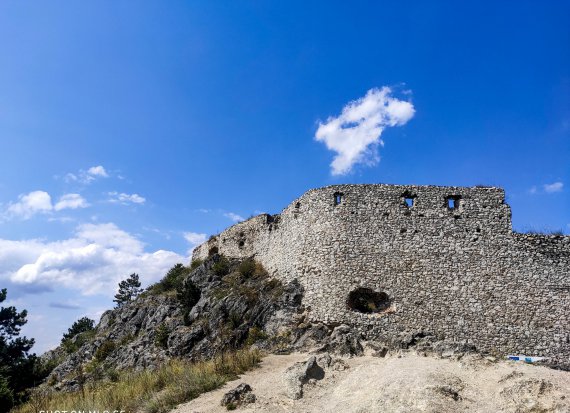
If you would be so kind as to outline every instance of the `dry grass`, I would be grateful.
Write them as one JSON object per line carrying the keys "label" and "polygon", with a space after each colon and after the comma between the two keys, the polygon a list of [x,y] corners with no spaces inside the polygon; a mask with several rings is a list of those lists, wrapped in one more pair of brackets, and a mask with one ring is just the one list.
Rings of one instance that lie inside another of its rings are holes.
{"label": "dry grass", "polygon": [[85,385],[82,391],[70,393],[52,393],[38,388],[27,403],[14,409],[12,413],[36,413],[41,410],[48,411],[96,410],[103,411],[123,410],[130,413],[140,412],[155,413],[166,412],[178,404],[193,399],[205,392],[218,388],[226,382],[257,365],[262,358],[258,351],[242,350],[219,356],[212,360],[194,363],[182,360],[173,360],[153,371],[147,370],[139,372],[121,372],[116,382],[98,382]]}

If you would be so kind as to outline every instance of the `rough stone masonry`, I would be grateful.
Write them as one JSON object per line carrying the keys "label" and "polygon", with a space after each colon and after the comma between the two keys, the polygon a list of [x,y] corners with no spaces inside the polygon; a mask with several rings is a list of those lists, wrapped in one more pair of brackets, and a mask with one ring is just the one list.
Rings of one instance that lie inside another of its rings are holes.
{"label": "rough stone masonry", "polygon": [[262,263],[272,275],[287,282],[297,278],[305,289],[304,305],[309,309],[310,320],[334,324],[343,323],[357,328],[368,338],[386,339],[407,331],[426,331],[446,341],[469,343],[481,351],[502,356],[512,353],[548,357],[553,364],[570,367],[570,236],[513,233],[510,208],[505,202],[505,190],[494,187],[460,187],[379,185],[339,185],[310,190],[289,205],[278,215],[260,215],[232,226],[194,250],[193,259],[201,259],[217,252],[228,257],[239,258],[253,257]]}

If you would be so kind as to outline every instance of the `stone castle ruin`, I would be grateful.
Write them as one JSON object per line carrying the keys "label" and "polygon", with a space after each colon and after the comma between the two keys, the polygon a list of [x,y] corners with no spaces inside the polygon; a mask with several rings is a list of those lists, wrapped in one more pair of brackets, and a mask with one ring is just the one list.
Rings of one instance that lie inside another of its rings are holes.
{"label": "stone castle ruin", "polygon": [[570,236],[516,233],[512,231],[510,207],[506,203],[504,190],[494,187],[453,187],[380,185],[336,185],[308,191],[276,215],[263,214],[232,226],[195,249],[193,259],[202,259],[216,253],[232,258],[254,257],[274,276],[285,282],[297,279],[305,289],[303,303],[311,320],[333,324],[348,324],[359,330],[365,337],[385,340],[408,331],[428,332],[445,341],[468,343],[480,351],[498,355],[517,354],[546,357],[555,365],[570,366]]}

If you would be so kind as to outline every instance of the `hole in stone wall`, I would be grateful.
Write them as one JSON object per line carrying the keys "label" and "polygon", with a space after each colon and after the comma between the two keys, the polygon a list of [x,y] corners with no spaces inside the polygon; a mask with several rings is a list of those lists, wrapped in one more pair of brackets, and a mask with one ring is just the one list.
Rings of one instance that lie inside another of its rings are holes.
{"label": "hole in stone wall", "polygon": [[212,255],[218,254],[219,250],[217,246],[216,246],[209,248],[208,255],[210,256],[214,256]]}
{"label": "hole in stone wall", "polygon": [[295,208],[298,209],[300,208],[301,204],[302,203],[298,202],[295,204]]}
{"label": "hole in stone wall", "polygon": [[415,203],[415,200],[416,196],[410,192],[407,191],[402,194],[402,201],[403,205],[409,208],[413,207]]}
{"label": "hole in stone wall", "polygon": [[334,204],[335,206],[341,204],[344,195],[342,193],[338,192],[334,193]]}
{"label": "hole in stone wall", "polygon": [[376,313],[387,309],[390,305],[390,298],[385,292],[377,292],[368,288],[360,287],[348,293],[347,306],[352,310],[363,313]]}
{"label": "hole in stone wall", "polygon": [[240,248],[244,246],[245,242],[245,240],[240,240],[238,243],[238,245]]}
{"label": "hole in stone wall", "polygon": [[461,196],[457,195],[451,195],[446,198],[446,204],[448,209],[453,210],[458,209],[460,205],[460,202]]}

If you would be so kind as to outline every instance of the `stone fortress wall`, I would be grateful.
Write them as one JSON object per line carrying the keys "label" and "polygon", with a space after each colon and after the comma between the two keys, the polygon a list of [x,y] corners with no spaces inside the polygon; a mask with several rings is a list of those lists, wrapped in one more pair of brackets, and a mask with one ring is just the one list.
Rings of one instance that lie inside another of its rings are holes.
{"label": "stone fortress wall", "polygon": [[[367,336],[388,340],[401,332],[418,331],[430,332],[443,340],[471,343],[479,350],[499,355],[520,354],[548,357],[555,365],[570,366],[570,236],[520,234],[512,232],[510,207],[506,204],[504,190],[493,187],[453,187],[380,185],[336,185],[308,191],[277,215],[259,215],[229,228],[194,250],[193,259],[204,258],[215,252],[234,258],[256,257],[272,275],[286,282],[297,278],[305,289],[304,303],[312,320],[353,325]],[[376,291],[382,300],[374,311],[366,312],[354,308],[350,299],[352,292]]]}

